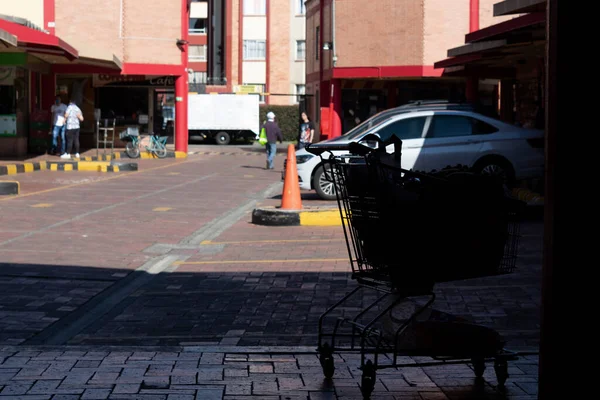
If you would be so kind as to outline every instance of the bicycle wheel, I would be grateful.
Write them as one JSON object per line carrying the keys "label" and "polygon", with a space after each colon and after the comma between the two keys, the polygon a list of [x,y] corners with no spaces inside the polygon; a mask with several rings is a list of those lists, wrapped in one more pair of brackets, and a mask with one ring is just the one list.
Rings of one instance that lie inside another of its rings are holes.
{"label": "bicycle wheel", "polygon": [[153,144],[153,151],[155,155],[159,158],[165,158],[167,155],[167,150],[163,143],[157,140],[155,140]]}
{"label": "bicycle wheel", "polygon": [[127,155],[131,158],[138,158],[140,154],[140,150],[137,142],[136,142],[132,140],[127,142],[125,147],[125,151]]}

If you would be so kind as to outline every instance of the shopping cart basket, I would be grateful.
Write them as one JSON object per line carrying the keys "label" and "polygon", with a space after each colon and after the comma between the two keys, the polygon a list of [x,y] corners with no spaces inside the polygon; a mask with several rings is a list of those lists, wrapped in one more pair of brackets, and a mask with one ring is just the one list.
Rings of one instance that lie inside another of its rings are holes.
{"label": "shopping cart basket", "polygon": [[[334,184],[352,271],[357,287],[324,312],[319,321],[318,350],[324,376],[331,379],[335,370],[333,354],[337,352],[360,352],[361,388],[364,398],[370,398],[378,369],[472,362],[477,378],[483,375],[486,361],[493,361],[498,383],[502,386],[508,377],[508,361],[522,355],[505,350],[503,338],[492,329],[472,324],[451,315],[430,309],[436,297],[433,290],[435,283],[509,273],[514,270],[519,236],[519,221],[523,204],[505,197],[502,184],[490,177],[479,176],[460,170],[435,173],[419,173],[401,169],[401,141],[395,140],[396,151],[392,155],[356,144],[323,148],[308,146],[308,151],[321,156],[329,177]],[[407,356],[424,356],[433,359],[429,363],[400,362]],[[334,157],[333,150],[346,150],[348,154]],[[380,143],[379,149],[385,149],[387,145]],[[371,354],[374,360],[366,360]]]}

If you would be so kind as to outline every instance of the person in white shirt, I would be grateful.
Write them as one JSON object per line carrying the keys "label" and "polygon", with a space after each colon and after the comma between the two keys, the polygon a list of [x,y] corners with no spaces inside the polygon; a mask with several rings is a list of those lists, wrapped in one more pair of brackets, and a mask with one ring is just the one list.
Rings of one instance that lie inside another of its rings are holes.
{"label": "person in white shirt", "polygon": [[65,153],[60,157],[66,159],[71,158],[70,154],[74,144],[75,150],[75,154],[74,158],[80,158],[79,152],[80,142],[79,144],[80,123],[84,120],[81,109],[76,105],[72,99],[71,100],[65,112],[66,124],[67,148]]}
{"label": "person in white shirt", "polygon": [[[55,101],[51,108],[52,118],[52,146],[51,153],[53,154],[64,154],[66,146],[65,133],[66,126],[65,125],[65,114],[67,107],[62,101],[60,95],[57,95]],[[58,136],[60,133],[60,139],[61,149],[60,153],[58,153],[57,149],[58,145]]]}

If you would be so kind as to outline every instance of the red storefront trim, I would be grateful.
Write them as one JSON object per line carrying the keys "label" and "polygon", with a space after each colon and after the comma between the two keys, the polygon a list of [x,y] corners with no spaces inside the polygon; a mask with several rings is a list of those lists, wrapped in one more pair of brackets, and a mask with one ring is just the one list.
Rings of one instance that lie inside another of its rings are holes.
{"label": "red storefront trim", "polygon": [[[389,78],[416,77],[437,77],[441,76],[441,71],[437,71],[434,66],[419,65],[415,66],[391,66],[369,67],[337,67],[331,70],[324,71],[323,79],[327,80],[331,78],[336,79],[349,79],[370,78],[374,79]],[[313,74],[309,74],[308,80],[314,79]]]}
{"label": "red storefront trim", "polygon": [[243,8],[243,0],[239,0],[238,17],[239,22],[238,27],[238,84],[243,84],[243,25],[244,21]]}
{"label": "red storefront trim", "polygon": [[232,90],[232,66],[233,62],[232,58],[233,34],[233,15],[232,11],[233,5],[232,0],[226,0],[225,9],[226,7],[225,14],[226,38],[225,49],[226,56],[225,59],[226,69],[225,74],[227,81],[227,85],[226,85],[229,90]]}
{"label": "red storefront trim", "polygon": [[470,33],[465,36],[465,42],[468,43],[484,40],[488,40],[493,38],[496,36],[510,32],[514,30],[545,22],[546,20],[546,15],[542,12],[536,12],[502,22],[474,32]]}
{"label": "red storefront trim", "polygon": [[55,0],[44,0],[43,6],[44,20],[44,25],[43,29],[49,31],[51,35],[55,35],[55,27],[50,27],[48,23],[55,23]]}
{"label": "red storefront trim", "polygon": [[152,64],[144,64],[128,63],[124,63],[121,73],[128,75],[168,75],[177,76],[186,74],[184,65],[174,65]]}
{"label": "red storefront trim", "polygon": [[17,37],[19,47],[25,47],[27,51],[34,53],[37,51],[42,52],[59,52],[65,57],[71,61],[79,57],[79,55],[76,49],[56,36],[49,34],[15,23],[0,19],[0,29],[1,29]]}

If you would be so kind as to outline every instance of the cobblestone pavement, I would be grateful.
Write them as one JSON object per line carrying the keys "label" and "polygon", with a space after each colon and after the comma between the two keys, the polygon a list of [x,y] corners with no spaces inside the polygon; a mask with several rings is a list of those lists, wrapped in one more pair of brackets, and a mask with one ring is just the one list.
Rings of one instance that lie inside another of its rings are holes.
{"label": "cobblestone pavement", "polygon": [[[75,398],[204,399],[218,398],[345,399],[360,398],[358,358],[347,354],[336,355],[336,377],[333,383],[324,382],[314,353],[319,315],[354,287],[341,227],[263,227],[250,224],[250,212],[258,205],[275,205],[281,192],[281,170],[265,171],[263,157],[241,157],[247,150],[235,148],[226,156],[195,154],[184,160],[139,160],[140,171],[118,174],[53,172],[47,171],[19,175],[23,195],[0,200],[0,398]],[[435,308],[492,328],[502,333],[511,349],[535,351],[538,346],[542,225],[534,221],[524,224],[518,268],[514,274],[437,285]],[[537,357],[524,357],[511,363],[508,390],[502,393],[495,389],[494,368],[488,368],[483,385],[474,385],[473,374],[468,365],[382,370],[372,398],[430,399],[465,398],[534,398],[537,385]],[[374,297],[374,292],[358,298],[347,310],[365,306]],[[304,193],[305,204],[323,204],[310,193]],[[277,160],[280,169],[283,159],[281,151]]]}
{"label": "cobblestone pavement", "polygon": [[[333,380],[324,379],[317,355],[309,353],[244,353],[244,349],[229,352],[225,349],[175,351],[171,349],[129,349],[114,351],[99,349],[91,351],[64,348],[42,351],[34,349],[0,349],[0,399],[63,400],[72,399],[207,400],[218,399],[228,400],[254,398],[270,400],[362,399],[360,388],[359,355],[335,355],[336,370]],[[535,399],[537,391],[537,356],[528,356],[509,364],[510,377],[504,389],[499,389],[492,368],[488,365],[482,381],[475,380],[473,371],[468,364],[428,367],[411,367],[378,371],[372,398],[391,400],[498,399]],[[406,357],[406,363],[416,362]]]}

